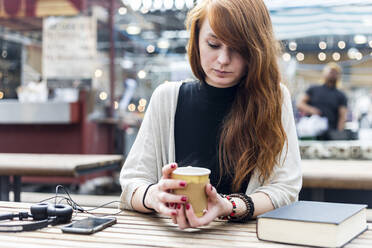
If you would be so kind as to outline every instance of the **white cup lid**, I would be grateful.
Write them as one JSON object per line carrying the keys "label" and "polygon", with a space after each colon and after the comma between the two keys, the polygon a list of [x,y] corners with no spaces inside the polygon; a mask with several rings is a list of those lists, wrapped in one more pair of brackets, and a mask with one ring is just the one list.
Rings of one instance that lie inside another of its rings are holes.
{"label": "white cup lid", "polygon": [[188,167],[180,167],[173,171],[174,174],[181,175],[198,176],[208,175],[212,172],[210,170],[206,168],[198,167],[186,166]]}

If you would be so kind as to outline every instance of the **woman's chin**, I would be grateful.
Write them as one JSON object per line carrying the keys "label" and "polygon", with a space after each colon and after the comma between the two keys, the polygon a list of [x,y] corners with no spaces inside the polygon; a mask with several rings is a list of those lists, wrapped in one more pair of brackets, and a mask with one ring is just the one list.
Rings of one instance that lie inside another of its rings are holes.
{"label": "woman's chin", "polygon": [[214,78],[211,80],[207,80],[207,83],[215,87],[222,88],[232,87],[233,86],[237,84],[237,81],[233,80],[229,78],[223,78],[217,77],[219,78]]}
{"label": "woman's chin", "polygon": [[236,85],[236,82],[230,81],[217,81],[215,85],[214,85],[215,87],[224,88],[232,87],[232,86]]}

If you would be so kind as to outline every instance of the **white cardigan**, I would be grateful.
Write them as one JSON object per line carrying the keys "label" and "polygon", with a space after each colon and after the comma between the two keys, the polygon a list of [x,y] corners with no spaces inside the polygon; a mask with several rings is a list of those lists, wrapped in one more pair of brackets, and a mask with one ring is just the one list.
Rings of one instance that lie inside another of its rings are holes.
{"label": "white cardigan", "polygon": [[[131,198],[135,190],[140,186],[158,182],[162,175],[162,167],[167,164],[175,162],[175,142],[174,131],[175,115],[179,90],[182,82],[169,82],[161,85],[155,89],[151,98],[149,105],[135,141],[127,157],[120,174],[120,183],[122,187],[121,201],[120,208],[125,209],[132,209],[131,202]],[[298,143],[290,95],[287,88],[283,85],[280,86],[283,94],[282,115],[282,119],[283,127],[286,133],[288,141],[285,145],[288,145],[288,150],[284,147],[281,157],[281,165],[276,165],[270,179],[263,184],[260,182],[258,169],[254,170],[250,179],[246,192],[246,194],[251,194],[257,192],[264,192],[269,196],[275,208],[286,205],[298,199],[298,195],[302,185],[302,174],[300,164],[300,156]]]}

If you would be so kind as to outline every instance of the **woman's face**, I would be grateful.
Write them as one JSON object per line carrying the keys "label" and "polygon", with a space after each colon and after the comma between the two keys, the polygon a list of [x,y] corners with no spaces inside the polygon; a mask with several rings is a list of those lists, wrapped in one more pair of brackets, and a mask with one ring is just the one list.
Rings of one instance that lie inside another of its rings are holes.
{"label": "woman's face", "polygon": [[236,85],[246,73],[246,63],[243,58],[238,52],[221,42],[214,33],[210,26],[207,17],[202,24],[199,35],[199,47],[201,66],[206,75],[205,80],[209,85],[220,88],[230,87]]}

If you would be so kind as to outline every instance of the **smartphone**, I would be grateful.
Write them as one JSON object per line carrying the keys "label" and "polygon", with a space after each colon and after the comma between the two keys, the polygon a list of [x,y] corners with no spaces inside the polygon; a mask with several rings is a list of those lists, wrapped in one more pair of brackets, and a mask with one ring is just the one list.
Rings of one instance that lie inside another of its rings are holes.
{"label": "smartphone", "polygon": [[72,223],[68,225],[61,227],[61,230],[65,233],[87,234],[91,234],[99,231],[116,223],[116,218],[110,218],[92,217],[88,217],[83,219],[75,221]]}

